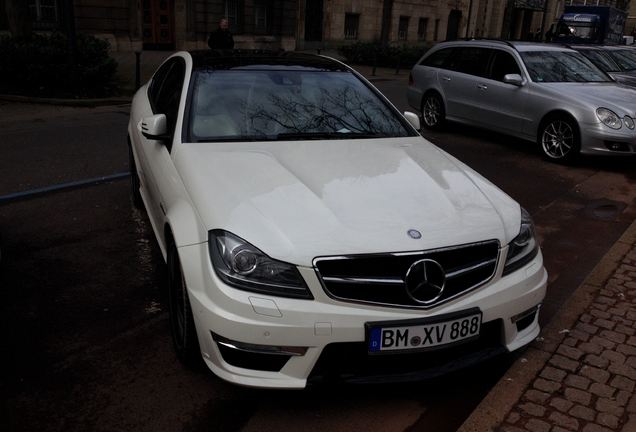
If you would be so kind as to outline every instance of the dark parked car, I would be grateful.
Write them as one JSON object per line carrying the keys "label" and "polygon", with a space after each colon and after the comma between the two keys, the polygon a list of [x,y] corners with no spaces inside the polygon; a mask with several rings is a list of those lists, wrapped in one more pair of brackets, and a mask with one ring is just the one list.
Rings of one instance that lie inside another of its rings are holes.
{"label": "dark parked car", "polygon": [[610,75],[613,79],[622,84],[627,85],[632,87],[636,87],[636,48],[621,46],[574,46],[573,44],[572,48],[580,52],[599,68]]}

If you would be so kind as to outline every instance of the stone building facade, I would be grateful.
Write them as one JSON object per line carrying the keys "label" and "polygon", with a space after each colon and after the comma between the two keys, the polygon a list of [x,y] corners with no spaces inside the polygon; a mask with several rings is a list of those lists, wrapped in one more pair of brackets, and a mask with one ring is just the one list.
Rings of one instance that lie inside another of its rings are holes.
{"label": "stone building facade", "polygon": [[[89,33],[110,41],[113,50],[124,51],[144,49],[190,49],[207,47],[207,35],[216,28],[221,17],[228,17],[237,48],[300,49],[333,48],[347,43],[380,41],[394,44],[429,45],[441,40],[473,37],[525,40],[538,38],[543,35],[562,13],[564,5],[575,0],[72,0],[26,0],[29,4],[35,30],[46,31],[66,28],[64,6],[74,2],[75,27],[78,32]],[[7,29],[4,0],[0,0],[0,31]],[[599,4],[627,7],[629,0],[599,0]],[[629,22],[625,32],[630,33],[636,23],[636,19]]]}
{"label": "stone building facade", "polygon": [[[164,50],[207,48],[207,38],[209,33],[217,28],[221,18],[227,17],[234,35],[236,48],[248,48],[295,49],[298,13],[298,0],[72,0],[76,32],[92,34],[109,41],[113,50],[124,51],[143,49],[166,49]],[[66,0],[24,0],[29,2],[34,31],[64,30],[66,26],[63,17],[67,16],[64,9],[70,2]],[[0,0],[0,32],[8,28],[4,4],[5,0]]]}

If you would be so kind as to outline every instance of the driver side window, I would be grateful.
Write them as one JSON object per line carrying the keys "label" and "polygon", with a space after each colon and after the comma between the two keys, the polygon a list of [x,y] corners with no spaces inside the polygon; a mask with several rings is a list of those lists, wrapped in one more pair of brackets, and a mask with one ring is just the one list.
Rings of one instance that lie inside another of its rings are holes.
{"label": "driver side window", "polygon": [[154,75],[150,84],[148,92],[148,95],[151,107],[154,114],[158,113],[156,106],[157,97],[159,92],[168,72],[172,67],[175,61],[169,61],[160,67]]}
{"label": "driver side window", "polygon": [[[167,133],[173,137],[176,125],[181,94],[185,76],[185,61],[180,58],[176,58],[163,66],[157,73],[149,91],[149,96],[153,112],[156,114],[165,114],[167,122]],[[168,141],[166,145],[169,151],[171,150],[172,142]]]}
{"label": "driver side window", "polygon": [[516,74],[521,75],[521,71],[516,61],[512,55],[506,52],[497,50],[495,53],[494,58],[492,62],[490,74],[490,78],[498,81],[503,82],[504,76],[508,74]]}

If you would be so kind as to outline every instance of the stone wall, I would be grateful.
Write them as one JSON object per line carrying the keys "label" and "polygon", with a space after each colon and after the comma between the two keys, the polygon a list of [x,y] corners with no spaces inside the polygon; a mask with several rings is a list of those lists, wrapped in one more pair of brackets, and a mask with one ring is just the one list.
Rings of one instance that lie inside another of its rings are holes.
{"label": "stone wall", "polygon": [[[437,40],[445,40],[449,14],[451,10],[458,9],[463,13],[460,22],[458,36],[462,38],[465,34],[468,12],[469,0],[394,0],[392,10],[389,34],[389,43],[414,45],[435,41],[435,23],[438,19]],[[380,40],[382,25],[383,0],[325,0],[323,47],[332,47],[347,43],[376,41]],[[353,40],[345,40],[345,17],[346,13],[359,14],[358,38]],[[409,17],[406,40],[399,40],[399,29],[400,17]],[[428,18],[425,38],[421,40],[418,37],[419,18]]]}

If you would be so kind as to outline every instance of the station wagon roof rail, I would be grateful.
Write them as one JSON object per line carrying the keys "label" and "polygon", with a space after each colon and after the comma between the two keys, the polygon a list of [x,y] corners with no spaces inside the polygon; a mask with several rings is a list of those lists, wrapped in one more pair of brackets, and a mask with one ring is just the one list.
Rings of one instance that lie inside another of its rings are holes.
{"label": "station wagon roof rail", "polygon": [[490,42],[501,43],[507,45],[516,50],[516,46],[511,42],[507,40],[490,38],[478,38],[473,37],[464,39],[466,41],[479,41]]}

